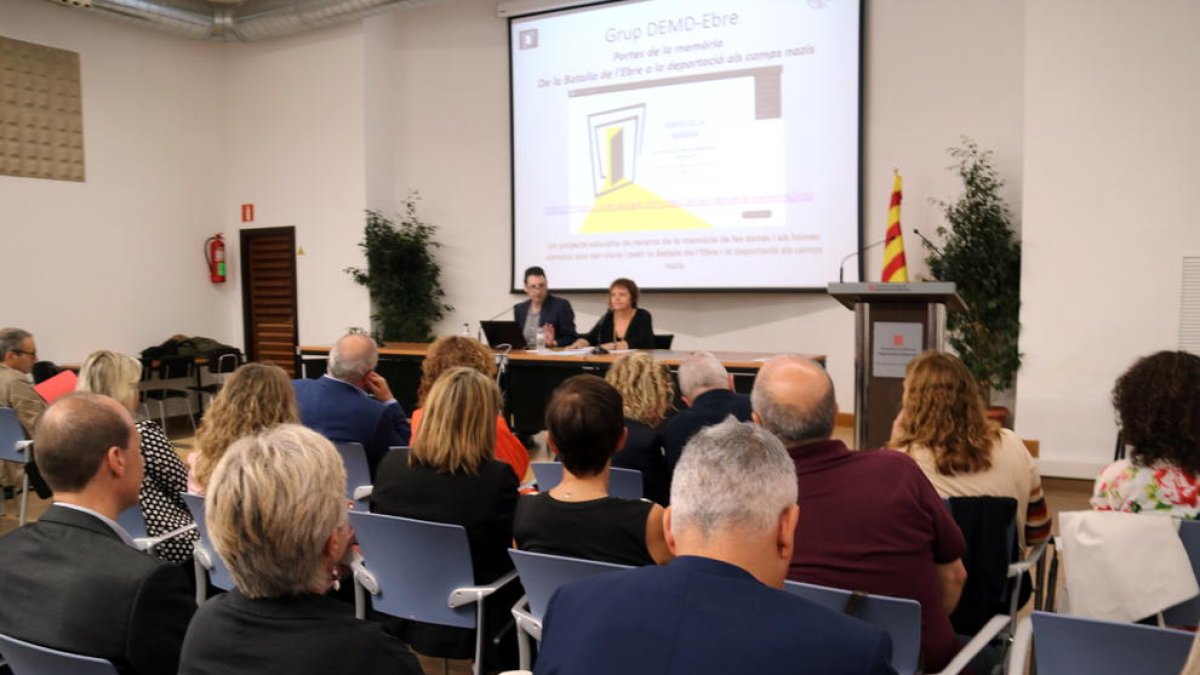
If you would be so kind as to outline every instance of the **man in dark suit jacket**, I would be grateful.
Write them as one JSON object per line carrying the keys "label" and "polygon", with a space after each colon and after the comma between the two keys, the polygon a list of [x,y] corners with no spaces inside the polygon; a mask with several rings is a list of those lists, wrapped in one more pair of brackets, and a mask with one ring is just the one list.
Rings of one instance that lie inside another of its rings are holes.
{"label": "man in dark suit jacket", "polygon": [[293,381],[302,423],[334,442],[357,442],[364,446],[372,478],[380,461],[392,446],[406,446],[410,443],[411,429],[406,413],[394,397],[386,380],[374,371],[378,363],[378,350],[371,337],[361,334],[350,334],[340,338],[329,354],[327,374],[317,380],[300,379]]}
{"label": "man in dark suit jacket", "polygon": [[89,394],[70,394],[46,409],[33,436],[40,470],[54,492],[54,503],[39,520],[0,539],[0,632],[26,641],[64,651],[108,659],[123,673],[166,675],[176,673],[184,634],[196,606],[184,570],[134,548],[128,534],[115,522],[121,510],[136,504],[144,470],[138,437],[129,413],[111,398]]}
{"label": "man in dark suit jacket", "polygon": [[604,574],[558,589],[548,606],[535,673],[542,675],[638,674],[685,673],[696,675],[739,673],[892,674],[890,637],[881,630],[780,590],[788,569],[799,512],[796,505],[797,485],[790,459],[779,440],[757,426],[729,420],[702,431],[693,440],[679,463],[665,520],[668,545],[678,557],[669,564]]}
{"label": "man in dark suit jacket", "polygon": [[704,428],[722,421],[731,415],[743,422],[750,420],[751,404],[749,397],[733,392],[733,379],[720,361],[710,352],[693,352],[680,366],[678,374],[681,396],[688,408],[671,417],[663,428],[664,449],[669,472],[673,471],[686,444],[694,434]]}
{"label": "man in dark suit jacket", "polygon": [[527,341],[531,346],[536,341],[530,338],[530,332],[525,330],[527,320],[531,312],[538,313],[537,327],[543,327],[548,331],[547,346],[563,346],[570,345],[578,338],[573,309],[568,300],[550,295],[544,270],[540,267],[535,266],[526,269],[524,279],[524,289],[529,299],[514,305],[514,320],[526,334]]}

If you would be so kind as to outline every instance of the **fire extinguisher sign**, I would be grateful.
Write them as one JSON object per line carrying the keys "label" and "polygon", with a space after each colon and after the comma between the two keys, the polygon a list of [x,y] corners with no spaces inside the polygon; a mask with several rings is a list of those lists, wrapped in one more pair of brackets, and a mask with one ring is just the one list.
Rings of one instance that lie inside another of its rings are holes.
{"label": "fire extinguisher sign", "polygon": [[255,217],[254,214],[254,203],[241,204],[241,221],[244,223],[254,222]]}

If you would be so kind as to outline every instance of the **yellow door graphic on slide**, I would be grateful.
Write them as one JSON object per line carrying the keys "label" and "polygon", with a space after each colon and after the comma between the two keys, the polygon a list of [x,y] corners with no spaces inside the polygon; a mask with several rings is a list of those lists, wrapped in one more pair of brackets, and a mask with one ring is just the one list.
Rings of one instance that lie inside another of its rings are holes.
{"label": "yellow door graphic on slide", "polygon": [[592,172],[595,200],[581,227],[581,233],[599,233],[710,228],[711,224],[636,183],[635,177],[638,156],[641,152],[645,105],[607,111],[589,116],[592,154]]}

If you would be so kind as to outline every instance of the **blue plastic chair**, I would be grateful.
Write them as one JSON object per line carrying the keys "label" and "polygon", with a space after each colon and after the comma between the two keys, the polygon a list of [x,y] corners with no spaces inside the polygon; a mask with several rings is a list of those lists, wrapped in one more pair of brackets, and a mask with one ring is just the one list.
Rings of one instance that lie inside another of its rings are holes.
{"label": "blue plastic chair", "polygon": [[182,493],[183,498],[196,524],[200,538],[194,545],[193,557],[196,575],[196,599],[198,605],[203,604],[207,596],[206,578],[217,588],[228,591],[237,586],[224,563],[216,553],[211,541],[205,518],[205,502],[203,496],[192,493]]}
{"label": "blue plastic chair", "polygon": [[[1200,596],[1163,610],[1163,620],[1167,625],[1180,626],[1193,626],[1200,625]],[[1179,535],[1191,563],[1194,574],[1200,581],[1200,521],[1184,520],[1180,522]]]}
{"label": "blue plastic chair", "polygon": [[509,550],[526,594],[512,610],[518,632],[520,660],[520,670],[530,670],[531,659],[527,636],[540,641],[543,618],[551,596],[559,587],[600,574],[628,569],[629,566],[519,550]]}
{"label": "blue plastic chair", "polygon": [[366,507],[372,490],[372,483],[365,451],[362,444],[355,442],[340,442],[334,444],[344,464],[346,475],[345,493],[347,498],[355,502],[355,508]]}
{"label": "blue plastic chair", "polygon": [[[0,407],[0,460],[24,464],[28,462],[29,453],[28,449],[32,442],[27,440],[24,430],[12,408]],[[25,525],[29,488],[28,474],[24,474],[20,500],[18,525]],[[4,503],[2,494],[0,496],[0,506]]]}
{"label": "blue plastic chair", "polygon": [[483,648],[486,631],[484,619],[484,599],[516,578],[515,570],[486,585],[476,586],[466,529],[460,526],[354,511],[349,515],[364,559],[353,564],[356,588],[356,612],[360,619],[366,615],[365,592],[371,593],[374,609],[390,616],[453,627],[476,629],[476,646],[473,672],[477,675],[481,672]]}
{"label": "blue plastic chair", "polygon": [[[641,499],[643,495],[642,472],[637,470],[624,468],[612,467],[610,477],[609,494],[614,497],[629,499]],[[558,462],[533,462],[532,466],[540,491],[545,492],[550,490],[561,482],[563,473],[563,465]]]}
{"label": "blue plastic chair", "polygon": [[13,675],[117,675],[118,671],[111,662],[100,658],[73,654],[23,641],[0,633],[0,654],[11,668]]}
{"label": "blue plastic chair", "polygon": [[[1032,616],[1033,649],[1038,675],[1086,673],[1090,675],[1125,675],[1132,672],[1141,675],[1177,675],[1185,665],[1195,635],[1189,632],[1143,625],[1113,622],[1035,611]],[[1014,642],[1014,658],[1018,648]],[[1018,643],[1022,636],[1018,629]]]}
{"label": "blue plastic chair", "polygon": [[134,540],[149,538],[148,531],[143,512],[139,504],[135,504],[121,512],[117,518],[117,522]]}

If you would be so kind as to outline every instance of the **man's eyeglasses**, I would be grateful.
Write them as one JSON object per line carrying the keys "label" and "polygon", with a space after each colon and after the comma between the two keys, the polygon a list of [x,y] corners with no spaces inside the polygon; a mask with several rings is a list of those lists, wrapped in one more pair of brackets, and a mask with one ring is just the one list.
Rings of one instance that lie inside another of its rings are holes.
{"label": "man's eyeglasses", "polygon": [[37,357],[37,351],[28,351],[17,349],[13,349],[9,352],[15,353],[21,355],[26,355],[31,356],[35,358]]}

